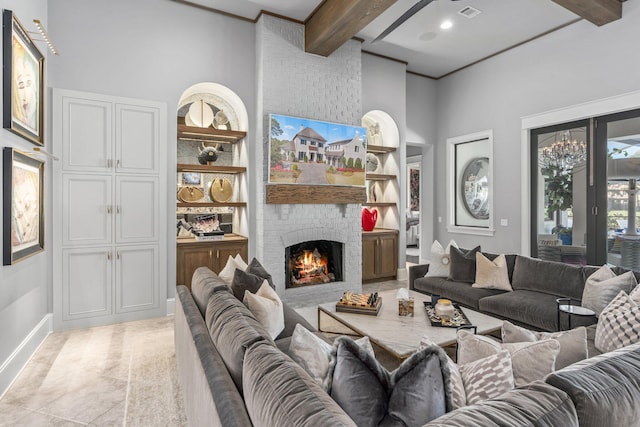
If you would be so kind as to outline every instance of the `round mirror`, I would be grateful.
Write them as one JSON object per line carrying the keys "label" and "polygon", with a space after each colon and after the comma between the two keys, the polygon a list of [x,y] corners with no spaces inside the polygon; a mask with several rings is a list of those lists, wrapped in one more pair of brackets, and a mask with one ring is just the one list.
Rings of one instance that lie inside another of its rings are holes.
{"label": "round mirror", "polygon": [[489,209],[489,158],[476,158],[471,160],[462,173],[461,189],[465,207],[472,216],[477,219],[488,219],[490,214]]}

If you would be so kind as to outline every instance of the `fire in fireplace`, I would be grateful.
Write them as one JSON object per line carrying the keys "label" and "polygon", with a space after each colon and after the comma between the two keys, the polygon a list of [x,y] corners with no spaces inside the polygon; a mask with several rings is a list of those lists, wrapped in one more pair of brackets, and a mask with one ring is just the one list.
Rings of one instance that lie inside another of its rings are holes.
{"label": "fire in fireplace", "polygon": [[343,244],[338,242],[323,240],[317,240],[300,243],[286,248],[285,253],[285,282],[286,288],[291,288],[328,283],[343,280],[343,271],[342,267],[343,255]]}

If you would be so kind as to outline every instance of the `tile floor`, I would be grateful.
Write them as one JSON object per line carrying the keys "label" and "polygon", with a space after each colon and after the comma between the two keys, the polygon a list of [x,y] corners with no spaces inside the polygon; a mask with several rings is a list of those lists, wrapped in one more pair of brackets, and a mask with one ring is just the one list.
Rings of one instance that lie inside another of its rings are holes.
{"label": "tile floor", "polygon": [[[18,377],[0,400],[0,426],[171,426],[186,426],[186,422],[180,388],[176,377],[173,316],[79,330],[56,332],[49,335]],[[364,293],[406,287],[407,281],[386,281],[364,285]],[[317,307],[296,307],[313,325],[317,326]]]}

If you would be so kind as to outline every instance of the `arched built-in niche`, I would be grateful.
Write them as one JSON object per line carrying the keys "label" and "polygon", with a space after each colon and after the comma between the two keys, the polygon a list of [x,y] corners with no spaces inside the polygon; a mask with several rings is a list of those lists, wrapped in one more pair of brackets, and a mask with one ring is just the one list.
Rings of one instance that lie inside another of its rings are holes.
{"label": "arched built-in niche", "polygon": [[[227,209],[232,211],[232,234],[245,237],[249,234],[247,203],[249,199],[247,174],[248,156],[246,132],[249,126],[247,109],[238,95],[230,89],[220,84],[208,82],[202,82],[194,85],[185,90],[179,100],[177,111],[178,131],[177,140],[178,185],[184,184],[181,174],[184,170],[202,174],[202,189],[205,196],[199,201],[191,204],[178,202],[177,214],[182,217],[186,212],[194,214],[213,212]],[[227,178],[232,184],[233,194],[228,202],[221,202],[214,200],[209,191],[213,178]],[[204,121],[192,120],[188,117],[190,108],[200,102],[200,111],[206,110],[210,117],[222,112],[228,121],[222,124],[205,120]],[[200,165],[197,159],[199,151],[204,146],[215,146],[220,149],[216,162],[208,165]]]}

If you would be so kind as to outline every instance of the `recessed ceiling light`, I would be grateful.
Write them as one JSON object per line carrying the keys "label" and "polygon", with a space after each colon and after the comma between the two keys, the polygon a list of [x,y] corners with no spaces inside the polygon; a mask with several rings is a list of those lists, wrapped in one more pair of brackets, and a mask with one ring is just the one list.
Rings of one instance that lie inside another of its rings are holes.
{"label": "recessed ceiling light", "polygon": [[444,30],[449,29],[453,26],[453,24],[451,20],[446,20],[441,23],[440,28]]}

